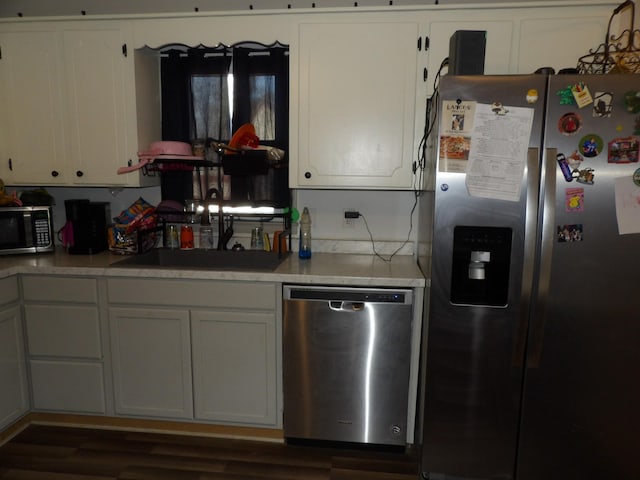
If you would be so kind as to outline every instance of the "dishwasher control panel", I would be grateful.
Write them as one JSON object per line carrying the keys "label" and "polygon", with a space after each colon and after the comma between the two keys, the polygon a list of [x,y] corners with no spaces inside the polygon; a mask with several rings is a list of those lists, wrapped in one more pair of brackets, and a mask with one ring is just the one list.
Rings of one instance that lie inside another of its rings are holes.
{"label": "dishwasher control panel", "polygon": [[284,299],[320,300],[383,303],[412,304],[413,295],[411,290],[385,289],[352,289],[341,287],[324,287],[302,286],[284,286]]}

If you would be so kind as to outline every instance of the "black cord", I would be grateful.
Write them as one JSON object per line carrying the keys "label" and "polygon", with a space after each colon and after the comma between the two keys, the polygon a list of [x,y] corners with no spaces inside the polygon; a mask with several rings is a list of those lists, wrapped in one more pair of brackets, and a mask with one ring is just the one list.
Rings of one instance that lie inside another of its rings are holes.
{"label": "black cord", "polygon": [[438,122],[439,87],[439,83],[442,71],[449,63],[449,58],[445,58],[441,63],[434,79],[433,92],[431,96],[427,99],[425,119],[425,126],[423,136],[419,144],[418,151],[419,152],[417,166],[415,170],[420,172],[414,178],[414,191],[418,191],[422,181],[422,176],[426,167],[426,149],[427,143],[432,134],[434,129]]}
{"label": "black cord", "polygon": [[439,91],[439,82],[442,70],[448,65],[449,59],[445,58],[442,62],[434,79],[434,86],[432,95],[427,101],[424,133],[419,143],[418,150],[418,159],[417,163],[414,167],[414,202],[410,212],[410,225],[406,239],[387,259],[376,250],[374,238],[365,216],[361,213],[358,214],[363,220],[371,241],[373,253],[385,262],[390,262],[395,255],[410,241],[411,234],[413,230],[413,216],[415,212],[420,194],[420,187],[422,179],[422,175],[426,166],[426,145],[429,138],[433,132],[434,127],[437,123],[438,113]]}
{"label": "black cord", "polygon": [[376,250],[375,243],[373,236],[365,216],[361,213],[358,214],[363,220],[365,224],[365,227],[369,235],[372,247],[373,253],[382,260],[386,262],[390,262],[395,255],[410,241],[411,233],[413,229],[413,215],[417,206],[418,198],[419,195],[414,195],[414,203],[411,210],[410,215],[410,225],[406,240],[387,258],[386,258]]}

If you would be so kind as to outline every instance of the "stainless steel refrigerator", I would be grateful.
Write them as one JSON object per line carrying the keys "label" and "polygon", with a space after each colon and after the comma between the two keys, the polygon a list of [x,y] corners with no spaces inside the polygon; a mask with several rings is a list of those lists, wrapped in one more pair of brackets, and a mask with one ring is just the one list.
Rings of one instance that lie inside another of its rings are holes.
{"label": "stainless steel refrigerator", "polygon": [[439,124],[431,258],[425,268],[430,272],[431,286],[426,330],[421,445],[421,471],[424,478],[441,479],[640,479],[640,197],[640,164],[637,157],[640,134],[640,75],[555,76],[529,75],[525,76],[444,76],[439,87]]}

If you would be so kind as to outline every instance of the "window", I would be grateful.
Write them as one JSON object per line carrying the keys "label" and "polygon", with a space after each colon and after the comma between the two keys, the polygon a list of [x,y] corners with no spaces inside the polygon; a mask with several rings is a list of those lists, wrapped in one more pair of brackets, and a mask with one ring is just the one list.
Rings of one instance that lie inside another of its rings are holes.
{"label": "window", "polygon": [[190,142],[197,138],[211,138],[226,142],[243,123],[252,123],[260,140],[284,149],[288,143],[288,47],[278,44],[267,46],[251,43],[242,43],[231,47],[221,46],[213,48],[178,48],[174,46],[163,49],[162,68],[163,139]]}
{"label": "window", "polygon": [[[278,43],[268,46],[255,43],[244,42],[233,46],[201,47],[193,48],[170,46],[162,50],[161,74],[162,82],[162,130],[163,140],[191,142],[197,139],[211,139],[225,143],[229,141],[236,130],[246,123],[253,123],[261,145],[273,146],[288,152],[289,108],[288,102],[289,82],[288,47]],[[193,195],[192,181],[187,173],[179,174],[175,172],[163,176],[163,199],[185,200]],[[286,189],[277,203],[288,202],[287,172],[277,172],[278,179],[270,172],[270,179],[260,179],[274,184],[277,191]],[[246,180],[233,179],[232,192],[236,192],[235,197],[248,196]]]}

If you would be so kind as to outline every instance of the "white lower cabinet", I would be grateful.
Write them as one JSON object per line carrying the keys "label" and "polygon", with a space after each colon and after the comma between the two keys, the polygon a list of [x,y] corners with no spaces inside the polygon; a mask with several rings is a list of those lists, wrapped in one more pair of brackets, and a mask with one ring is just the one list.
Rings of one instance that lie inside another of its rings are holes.
{"label": "white lower cabinet", "polygon": [[31,376],[32,401],[34,410],[90,414],[106,414],[104,361],[96,279],[84,277],[41,276],[24,275],[22,279],[24,306],[24,319],[27,338],[27,358]]}
{"label": "white lower cabinet", "polygon": [[278,300],[276,284],[265,282],[236,282],[122,278],[107,280],[111,348],[116,414],[175,419],[190,419],[212,423],[276,428],[282,425],[277,414],[278,389],[276,324]]}
{"label": "white lower cabinet", "polygon": [[[15,276],[0,280],[0,426],[0,430],[25,414],[29,408],[26,370],[24,356],[22,325],[19,305],[1,306],[8,304],[16,303],[18,299],[17,281]],[[15,296],[10,292],[15,291]]]}
{"label": "white lower cabinet", "polygon": [[193,354],[193,370],[196,419],[274,425],[276,421],[276,361],[275,314],[270,312],[193,311],[191,315]]}
{"label": "white lower cabinet", "polygon": [[105,414],[105,401],[103,371],[101,365],[91,361],[43,360],[30,360],[30,366],[34,409],[41,410],[49,410],[90,414]]}
{"label": "white lower cabinet", "polygon": [[189,326],[189,313],[185,310],[129,308],[110,308],[109,314],[114,381],[115,409],[117,414],[125,414],[186,419],[192,418],[193,412]]}

